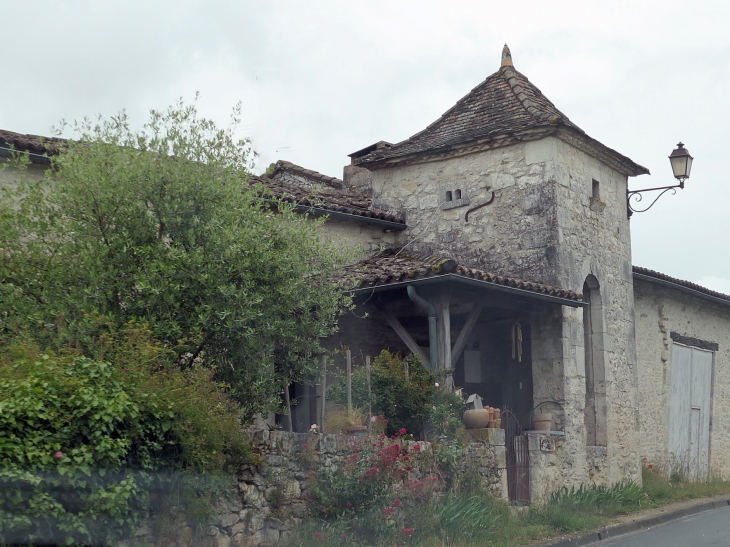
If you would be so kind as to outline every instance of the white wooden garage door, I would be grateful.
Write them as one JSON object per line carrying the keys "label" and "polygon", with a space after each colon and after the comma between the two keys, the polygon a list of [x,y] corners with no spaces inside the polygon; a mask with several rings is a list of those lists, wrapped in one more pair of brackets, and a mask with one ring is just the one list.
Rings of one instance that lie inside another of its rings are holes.
{"label": "white wooden garage door", "polygon": [[713,352],[683,345],[674,342],[672,352],[672,362],[669,445],[670,461],[675,470],[678,466],[694,480],[706,480],[708,475],[709,455],[709,437]]}

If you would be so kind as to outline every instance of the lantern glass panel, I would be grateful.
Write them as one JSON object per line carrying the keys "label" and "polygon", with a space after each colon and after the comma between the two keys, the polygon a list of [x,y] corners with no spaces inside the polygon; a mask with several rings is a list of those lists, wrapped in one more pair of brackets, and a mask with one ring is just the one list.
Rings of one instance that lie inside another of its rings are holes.
{"label": "lantern glass panel", "polygon": [[678,156],[670,157],[671,167],[672,165],[673,173],[675,178],[680,179],[687,178],[688,174],[687,164],[688,162],[688,156]]}

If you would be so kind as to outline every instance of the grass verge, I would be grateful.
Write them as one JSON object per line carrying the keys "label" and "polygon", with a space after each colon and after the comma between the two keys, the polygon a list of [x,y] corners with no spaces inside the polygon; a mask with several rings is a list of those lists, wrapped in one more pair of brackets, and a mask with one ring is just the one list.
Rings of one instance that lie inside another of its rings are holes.
{"label": "grass verge", "polygon": [[[706,482],[692,482],[684,476],[673,474],[668,478],[664,472],[645,465],[643,469],[643,486],[626,480],[613,486],[593,485],[570,489],[564,488],[554,493],[546,504],[512,513],[509,508],[486,493],[478,491],[466,492],[458,496],[449,491],[441,497],[419,505],[414,510],[401,513],[396,522],[385,519],[380,515],[359,515],[333,520],[314,520],[307,522],[300,532],[299,545],[325,546],[344,545],[367,545],[472,546],[515,547],[573,532],[585,531],[611,524],[618,516],[640,510],[686,500],[730,494],[730,483],[715,474]],[[380,530],[366,538],[360,532],[365,521],[369,530]]]}

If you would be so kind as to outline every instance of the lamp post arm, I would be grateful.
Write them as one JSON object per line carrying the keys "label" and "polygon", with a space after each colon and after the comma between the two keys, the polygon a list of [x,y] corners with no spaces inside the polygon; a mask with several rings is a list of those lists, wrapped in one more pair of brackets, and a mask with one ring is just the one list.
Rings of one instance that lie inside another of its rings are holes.
{"label": "lamp post arm", "polygon": [[[627,190],[627,204],[629,217],[635,212],[646,212],[655,204],[662,195],[671,190],[672,194],[676,194],[676,188],[684,189],[684,181],[681,181],[679,185],[638,190]],[[641,194],[643,192],[656,191],[663,190],[652,202],[649,206],[643,209],[634,209],[631,204],[631,199],[634,198],[635,203],[641,202],[643,198]]]}

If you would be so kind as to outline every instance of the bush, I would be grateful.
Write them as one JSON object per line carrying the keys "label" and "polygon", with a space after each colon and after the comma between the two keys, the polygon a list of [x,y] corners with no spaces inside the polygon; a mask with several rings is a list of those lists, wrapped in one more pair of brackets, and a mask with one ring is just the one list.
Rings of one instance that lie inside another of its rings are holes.
{"label": "bush", "polygon": [[317,355],[323,351],[319,341],[337,330],[337,316],[352,299],[330,280],[354,254],[322,237],[319,227],[326,220],[297,213],[252,179],[249,171],[253,154],[249,142],[234,139],[237,112],[226,130],[199,116],[195,106],[179,103],[162,112],[154,111],[140,131],[132,130],[125,114],[93,124],[87,121],[76,125],[77,141],[68,141],[52,159],[43,184],[27,179],[15,187],[0,188],[0,333],[0,338],[14,337],[18,330],[30,331],[45,347],[58,348],[67,344],[87,350],[99,334],[97,322],[87,314],[101,316],[118,328],[130,321],[146,321],[155,338],[168,344],[180,368],[189,368],[198,357],[205,355],[204,364],[215,366],[219,380],[226,382],[248,418],[280,408],[280,388],[318,370]]}
{"label": "bush", "polygon": [[[166,349],[152,342],[144,329],[131,327],[116,343],[109,340],[99,345],[108,354],[105,360],[64,353],[43,353],[30,341],[18,341],[0,348],[0,542],[101,543],[129,535],[147,514],[150,490],[166,487],[160,476],[187,472],[213,474],[223,470],[228,462],[252,460],[251,452],[240,429],[234,407],[211,377],[213,371],[195,366],[184,372],[165,363]],[[206,498],[211,492],[197,492]]]}
{"label": "bush", "polygon": [[[393,435],[403,428],[417,435],[422,433],[434,407],[434,398],[437,392],[436,386],[437,378],[424,367],[418,357],[412,354],[404,358],[387,350],[383,350],[374,360],[371,369],[371,395],[368,399],[367,373],[364,366],[355,368],[352,377],[352,395],[353,405],[367,411],[370,406],[373,413],[383,415],[388,421],[387,434]],[[346,381],[343,370],[334,373],[339,378],[339,382],[328,386],[327,399],[344,405],[347,401]],[[408,379],[406,379],[406,366],[408,370]]]}

